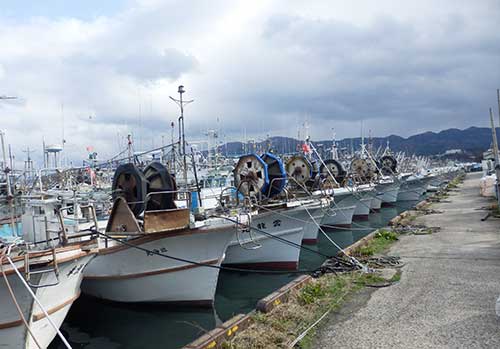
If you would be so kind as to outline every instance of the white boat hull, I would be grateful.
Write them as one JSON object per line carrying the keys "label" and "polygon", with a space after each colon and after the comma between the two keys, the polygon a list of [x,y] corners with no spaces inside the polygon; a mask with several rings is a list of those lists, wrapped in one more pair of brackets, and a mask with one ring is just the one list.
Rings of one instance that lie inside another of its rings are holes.
{"label": "white boat hull", "polygon": [[[299,221],[304,218],[304,208],[299,206],[291,209],[281,209],[275,212],[269,212],[261,213],[252,217],[252,227],[265,231],[267,235],[253,229],[249,232],[239,232],[239,238],[234,238],[229,245],[223,265],[234,267],[256,269],[277,269],[292,270],[297,269],[300,255],[300,248],[297,246],[292,246],[276,238],[286,239],[296,245],[300,246],[304,235],[303,224]],[[282,215],[275,213],[280,212]]]}
{"label": "white boat hull", "polygon": [[[318,237],[319,229],[318,224],[319,226],[326,210],[326,209],[319,201],[313,205],[307,206],[309,213],[305,212],[304,219],[302,219],[308,222],[303,225],[304,236],[303,237],[302,244],[314,244],[318,242]],[[314,220],[310,218],[311,215],[314,219]]]}
{"label": "white boat hull", "polygon": [[397,200],[400,201],[418,201],[424,193],[425,189],[420,182],[421,181],[413,181],[411,182],[402,184],[400,190],[399,189]]}
{"label": "white boat hull", "polygon": [[333,228],[351,227],[354,213],[356,206],[354,205],[350,206],[343,207],[339,206],[335,207],[331,207],[324,215],[320,225]]}
{"label": "white boat hull", "polygon": [[377,185],[376,187],[377,195],[381,194],[382,196],[381,195],[382,204],[393,204],[397,202],[399,189],[400,189],[400,184],[398,183],[391,182],[389,183],[382,183]]}
{"label": "white boat hull", "polygon": [[374,193],[374,195],[370,204],[371,211],[372,210],[377,211],[381,209],[382,201],[382,196],[384,195],[379,195],[378,193]]}
{"label": "white boat hull", "polygon": [[368,217],[370,213],[372,198],[371,196],[364,196],[359,199],[353,214],[353,219],[364,219],[364,220],[368,219]]}
{"label": "white boat hull", "polygon": [[[57,328],[61,326],[73,302],[79,297],[84,268],[93,256],[86,254],[65,262],[59,262],[59,284],[54,272],[32,275],[30,283],[40,285],[55,285],[32,289],[44,308],[49,314],[50,318]],[[0,274],[0,347],[11,348],[39,348],[28,332],[22,321],[8,290],[1,273]],[[11,273],[7,277],[19,304],[34,336],[39,345],[43,348],[47,348],[57,334],[56,330],[52,327],[39,306],[33,300],[17,275]],[[19,269],[23,267],[24,263],[16,263]]]}
{"label": "white boat hull", "polygon": [[101,249],[98,256],[89,265],[85,272],[82,288],[83,292],[95,297],[118,302],[149,302],[172,303],[190,303],[198,305],[212,305],[218,280],[219,271],[217,267],[221,265],[228,244],[234,235],[235,227],[231,227],[206,229],[202,231],[187,231],[152,234],[143,238],[127,241],[143,248],[186,260],[216,266],[210,267],[149,254],[136,248],[119,245]]}

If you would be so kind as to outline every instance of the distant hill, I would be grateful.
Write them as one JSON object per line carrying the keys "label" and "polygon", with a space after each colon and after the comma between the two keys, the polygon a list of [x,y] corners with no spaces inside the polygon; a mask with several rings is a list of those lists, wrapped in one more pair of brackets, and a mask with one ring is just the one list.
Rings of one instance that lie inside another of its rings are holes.
{"label": "distant hill", "polygon": [[[392,150],[396,152],[403,151],[409,154],[424,155],[436,155],[445,153],[447,150],[460,149],[474,157],[480,157],[483,151],[487,150],[491,144],[491,128],[470,127],[464,130],[454,129],[449,129],[438,132],[427,132],[415,135],[405,138],[395,135],[391,135],[386,137],[372,137],[372,143],[374,148],[385,147],[388,141]],[[241,142],[232,142],[225,144],[220,147],[221,152],[230,156],[240,155],[246,152],[250,152],[253,148],[259,150],[268,148],[268,144],[279,153],[287,153],[294,152],[302,142],[295,139],[286,137],[271,137],[269,140],[246,146]],[[361,142],[361,138],[346,138],[338,141],[339,148],[343,148],[349,150],[352,148],[359,149]],[[326,140],[320,141],[312,140],[316,147],[326,149],[330,148],[332,144],[332,140]],[[500,140],[500,129],[497,129],[497,134]]]}

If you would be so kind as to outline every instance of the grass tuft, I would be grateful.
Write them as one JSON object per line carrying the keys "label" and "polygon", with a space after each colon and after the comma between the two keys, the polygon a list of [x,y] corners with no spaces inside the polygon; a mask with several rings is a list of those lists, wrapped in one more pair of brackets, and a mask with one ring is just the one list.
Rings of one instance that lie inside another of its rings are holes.
{"label": "grass tuft", "polygon": [[374,238],[363,245],[354,250],[353,253],[355,255],[364,257],[371,256],[385,252],[393,242],[398,240],[398,233],[388,230],[380,230],[375,234]]}

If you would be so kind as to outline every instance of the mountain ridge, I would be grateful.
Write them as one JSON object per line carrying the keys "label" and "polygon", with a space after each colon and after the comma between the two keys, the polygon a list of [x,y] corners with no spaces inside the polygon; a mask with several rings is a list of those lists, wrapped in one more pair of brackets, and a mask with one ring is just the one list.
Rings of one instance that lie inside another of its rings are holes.
{"label": "mountain ridge", "polygon": [[[478,158],[491,146],[491,129],[486,127],[480,127],[472,126],[465,129],[451,128],[439,131],[440,132],[429,131],[405,137],[393,134],[383,137],[371,137],[373,148],[385,147],[388,141],[392,150],[396,152],[403,151],[410,154],[430,156],[442,154],[450,150],[459,149],[473,157]],[[256,151],[269,148],[270,143],[272,148],[279,153],[292,153],[296,151],[302,142],[294,138],[282,136],[274,136],[264,141],[246,145],[242,142],[229,142],[221,146],[220,149],[223,153],[231,156],[240,155],[246,152]],[[361,142],[361,137],[337,139],[338,148],[349,151],[352,149],[359,149]],[[312,140],[313,144],[324,151],[332,146],[332,140]],[[500,128],[496,128],[497,136],[500,140]],[[369,140],[365,138],[365,144]]]}

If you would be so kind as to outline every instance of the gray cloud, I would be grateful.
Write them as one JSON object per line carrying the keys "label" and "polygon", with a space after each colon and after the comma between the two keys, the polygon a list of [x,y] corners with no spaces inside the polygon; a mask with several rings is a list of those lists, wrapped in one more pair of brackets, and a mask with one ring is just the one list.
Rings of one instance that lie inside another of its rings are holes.
{"label": "gray cloud", "polygon": [[53,142],[61,138],[61,122],[64,114],[66,139],[75,157],[84,155],[86,145],[93,144],[105,157],[117,151],[120,137],[132,132],[146,144],[152,136],[159,142],[160,136],[170,133],[169,123],[178,118],[178,109],[167,97],[176,93],[176,85],[183,83],[187,90],[186,97],[196,101],[186,109],[187,129],[192,139],[201,138],[207,128],[221,128],[228,138],[241,138],[245,132],[250,136],[281,135],[296,135],[298,126],[308,117],[314,139],[329,137],[333,126],[339,137],[359,135],[360,120],[376,135],[395,133],[405,135],[421,131],[475,125],[487,125],[487,108],[496,104],[495,91],[500,80],[500,42],[497,37],[497,20],[500,16],[500,4],[494,0],[475,3],[464,1],[425,1],[409,4],[388,0],[375,4],[370,1],[348,4],[342,2],[320,1],[306,4],[298,1],[264,3],[212,1],[180,2],[182,1],[139,1],[122,12],[89,20],[66,18],[53,19],[47,18],[17,20],[0,18],[0,82],[0,94],[12,92],[22,97],[25,103],[2,103],[0,110],[1,127],[7,129],[10,139],[18,148],[26,144],[39,145],[43,136]]}

